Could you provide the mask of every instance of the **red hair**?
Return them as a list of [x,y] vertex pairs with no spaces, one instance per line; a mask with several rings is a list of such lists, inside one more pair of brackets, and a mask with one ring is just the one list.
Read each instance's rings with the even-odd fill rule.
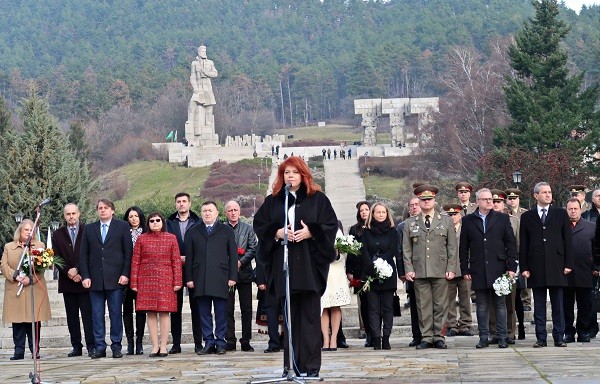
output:
[[273,196],[278,195],[283,188],[284,184],[284,173],[287,166],[296,167],[301,176],[301,183],[306,187],[308,197],[317,191],[321,191],[321,187],[313,181],[313,177],[308,166],[304,160],[297,156],[290,156],[279,165],[276,178],[273,184]]

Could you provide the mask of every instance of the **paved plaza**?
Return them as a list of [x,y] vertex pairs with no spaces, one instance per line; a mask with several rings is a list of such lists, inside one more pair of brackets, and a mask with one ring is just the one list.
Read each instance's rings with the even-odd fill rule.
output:
[[[574,343],[565,348],[550,347],[539,349],[532,348],[533,337],[528,334],[528,338],[506,349],[498,349],[495,345],[483,350],[474,349],[478,337],[461,337],[447,338],[448,349],[418,351],[407,346],[410,339],[406,337],[393,338],[391,351],[377,351],[363,347],[364,340],[349,339],[350,349],[323,353],[322,377],[328,382],[351,383],[460,383],[464,382],[572,383],[597,383],[600,379],[600,341],[595,339],[590,343]],[[106,358],[95,360],[84,357],[69,358],[65,357],[70,348],[43,348],[41,352],[41,380],[47,383],[224,383],[239,383],[277,377],[281,374],[283,353],[265,354],[266,341],[254,342],[255,352],[229,352],[223,356],[212,355],[200,356],[195,355],[191,344],[183,345],[183,353],[162,358],[150,358],[146,355],[138,356],[125,356],[121,359]],[[29,383],[28,373],[34,368],[29,355],[22,361],[14,363],[8,360],[12,350],[0,350],[1,357],[0,383]]]

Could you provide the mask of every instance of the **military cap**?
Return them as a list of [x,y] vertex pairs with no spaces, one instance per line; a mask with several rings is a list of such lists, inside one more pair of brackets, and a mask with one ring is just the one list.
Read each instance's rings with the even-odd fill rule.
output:
[[503,191],[498,189],[492,189],[491,192],[493,201],[503,201],[507,198],[507,194]]
[[463,207],[459,204],[444,204],[442,208],[445,211],[450,215],[458,214],[462,213],[463,209]]
[[455,190],[458,191],[467,191],[471,192],[473,190],[473,186],[470,183],[466,182],[458,182],[455,186]]
[[570,185],[572,186],[568,186],[568,188],[572,196],[575,196],[580,193],[585,193],[585,186],[583,185]]
[[516,188],[508,188],[510,189],[506,189],[505,192],[507,196],[507,198],[513,198],[520,197],[520,196],[522,193],[522,191]]
[[412,184],[413,190],[422,185],[426,184],[426,182],[421,181],[417,181]]
[[436,194],[440,191],[437,187],[431,185],[423,184],[414,189],[414,194],[421,200],[429,200],[435,198]]

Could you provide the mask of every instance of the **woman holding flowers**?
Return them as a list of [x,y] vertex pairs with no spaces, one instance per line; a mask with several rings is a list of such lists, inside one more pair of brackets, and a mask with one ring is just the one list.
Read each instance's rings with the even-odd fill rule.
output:
[[[30,352],[39,355],[39,340],[41,321],[48,321],[51,317],[51,313],[46,283],[43,272],[33,274],[32,278],[23,273],[13,279],[15,270],[20,260],[25,244],[33,229],[34,223],[28,219],[24,219],[19,225],[14,233],[13,241],[5,245],[1,262],[1,272],[6,279],[4,287],[3,322],[12,323],[13,339],[15,345],[14,354],[9,360],[20,360],[24,358],[26,336]],[[33,284],[33,294],[36,331],[36,338],[37,342],[34,350],[32,333],[31,292],[30,284]],[[31,239],[30,251],[44,249],[44,244],[39,241]],[[22,283],[23,289],[17,298],[17,293]]]
[[362,291],[368,301],[369,313],[369,322],[374,350],[391,349],[389,341],[393,323],[393,297],[397,287],[397,279],[396,260],[398,256],[398,235],[388,208],[383,203],[375,203],[371,208],[370,213],[362,239],[363,246],[361,255],[363,267],[362,280],[365,282]]
[[[160,212],[153,212],[148,216],[147,225],[149,232],[140,235],[135,244],[132,260],[130,287],[133,291],[137,292],[136,311],[146,311],[147,315],[148,329],[152,343],[152,352],[148,355],[152,357],[167,357],[167,344],[170,327],[170,312],[177,312],[177,297],[176,292],[181,288],[182,272],[179,248],[176,236],[167,232],[165,219]],[[160,320],[160,346],[158,341],[159,324]]]

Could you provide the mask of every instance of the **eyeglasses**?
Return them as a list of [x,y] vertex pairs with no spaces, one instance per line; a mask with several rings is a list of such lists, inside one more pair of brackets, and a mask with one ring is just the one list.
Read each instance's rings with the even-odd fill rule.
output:
[[155,219],[149,219],[149,223],[160,223],[162,220],[159,218]]
[[491,198],[479,198],[478,200],[486,202],[490,202],[494,200]]

